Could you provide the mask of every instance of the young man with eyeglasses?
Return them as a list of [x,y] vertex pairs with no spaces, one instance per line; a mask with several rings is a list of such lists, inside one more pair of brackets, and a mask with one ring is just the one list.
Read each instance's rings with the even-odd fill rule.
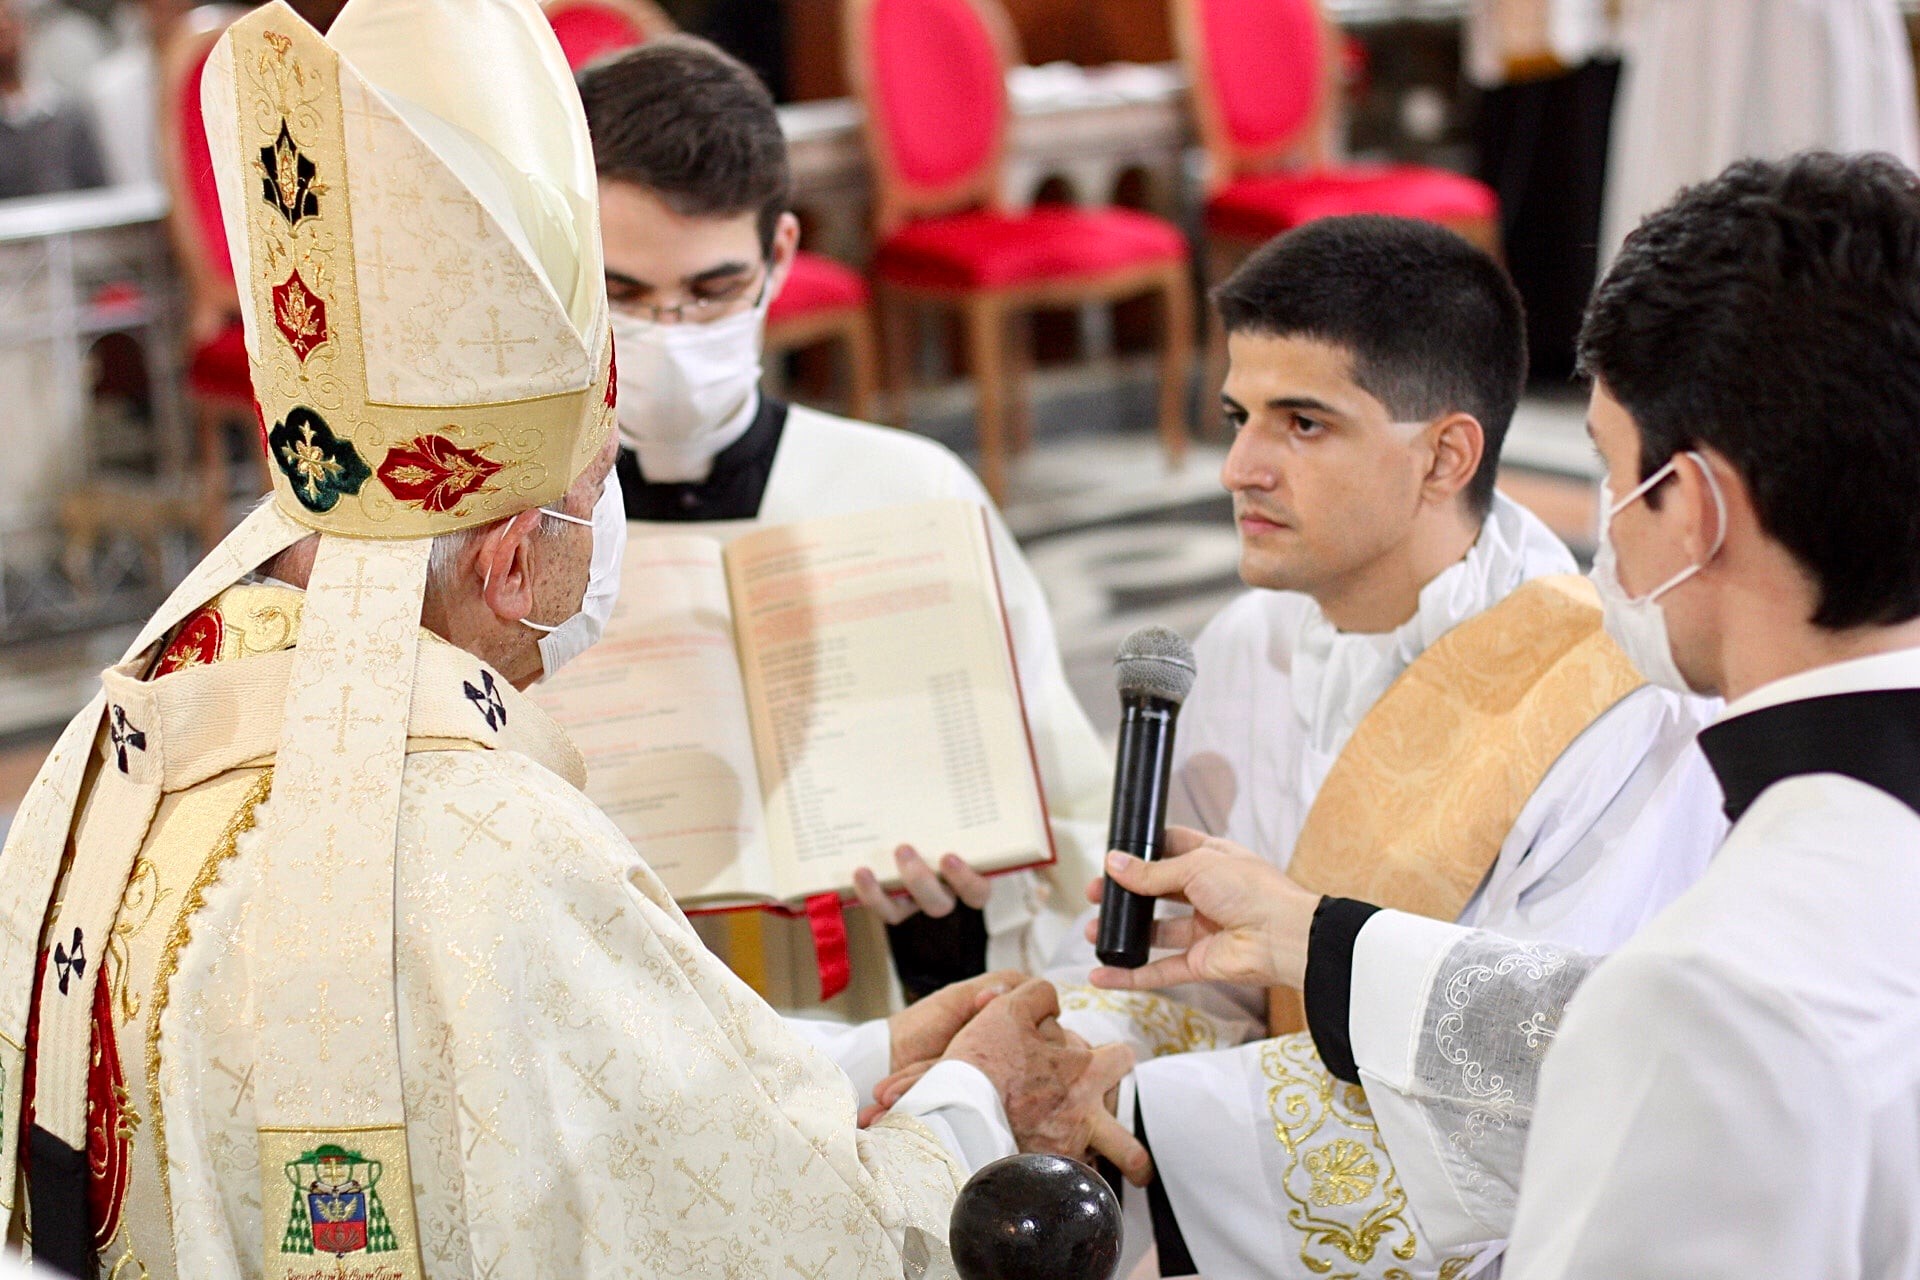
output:
[[[907,998],[991,968],[1033,970],[1070,928],[1084,875],[1098,862],[1110,771],[1104,750],[1066,682],[1041,588],[974,475],[949,451],[922,437],[831,416],[766,396],[759,388],[766,309],[786,281],[798,244],[784,137],[770,96],[751,71],[704,41],[675,35],[585,71],[581,85],[598,167],[607,282],[618,358],[619,475],[635,537],[654,527],[695,522],[722,538],[756,527],[943,497],[967,498],[986,508],[1026,705],[1060,858],[1049,874],[1018,873],[987,880],[941,850],[900,849],[897,855],[906,893],[890,895],[864,870],[854,886],[867,909],[847,919],[854,988],[833,1006],[843,1016],[878,1016],[889,1004],[889,952]],[[798,1009],[817,1004],[813,944],[804,923],[763,916],[743,922],[702,923],[702,934],[725,956],[740,930],[759,930],[767,998],[781,1008]]]

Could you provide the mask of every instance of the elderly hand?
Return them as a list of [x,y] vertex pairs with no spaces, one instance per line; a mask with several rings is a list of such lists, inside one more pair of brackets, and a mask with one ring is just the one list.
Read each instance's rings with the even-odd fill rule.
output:
[[891,1050],[890,1071],[897,1073],[908,1067],[942,1057],[955,1035],[973,1019],[978,1012],[1000,996],[1014,990],[1026,981],[1026,975],[1016,970],[1003,970],[956,982],[906,1007],[888,1019]]
[[936,918],[950,915],[958,902],[977,910],[984,909],[991,892],[991,881],[951,853],[941,859],[938,872],[911,846],[902,844],[896,851],[896,861],[905,892],[890,894],[883,889],[877,876],[869,869],[861,867],[854,873],[854,889],[859,902],[875,912],[886,925],[897,925],[919,911]]
[[[1156,960],[1138,969],[1097,968],[1090,977],[1094,986],[1126,990],[1156,989],[1198,981],[1216,981],[1247,985],[1301,987],[1304,981],[1309,931],[1322,895],[1313,894],[1251,852],[1228,841],[1182,827],[1167,828],[1165,858],[1150,863],[1119,851],[1108,854],[1108,874],[1126,889],[1191,905],[1192,916],[1159,921],[1154,926],[1152,946],[1180,950],[1181,954]],[[1087,890],[1090,901],[1099,902],[1103,882],[1095,879]],[[1088,940],[1096,940],[1096,920],[1088,925]]]
[[[1057,991],[1045,980],[1033,979],[990,1003],[952,1039],[943,1060],[968,1062],[986,1075],[1000,1093],[1019,1149],[1085,1158],[1090,1150],[1110,1159],[1130,1181],[1143,1186],[1152,1174],[1147,1150],[1113,1117],[1113,1095],[1133,1064],[1132,1051],[1122,1044],[1094,1048],[1059,1025]],[[921,1063],[891,1076],[874,1090],[878,1104],[890,1108],[933,1063]]]

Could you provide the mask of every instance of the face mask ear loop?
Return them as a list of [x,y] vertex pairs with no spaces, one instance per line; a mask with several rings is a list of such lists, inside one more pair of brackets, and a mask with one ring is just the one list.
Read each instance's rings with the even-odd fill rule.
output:
[[[563,521],[592,528],[593,520],[574,516],[548,507],[541,507],[537,509],[541,514]],[[550,634],[558,630],[559,626],[551,626],[534,622],[524,618],[518,620],[521,626],[542,634]],[[490,589],[490,576],[491,572],[490,565],[483,575],[483,593]]]
[[[1716,536],[1705,559],[1682,570],[1645,597],[1646,601],[1652,603],[1704,569],[1714,558],[1722,547],[1726,536],[1728,519],[1724,498],[1716,477],[1704,456],[1691,450],[1669,461],[1668,467],[1672,469],[1680,456],[1690,458],[1701,471],[1714,501],[1718,526]],[[1660,477],[1649,477],[1649,485]]]

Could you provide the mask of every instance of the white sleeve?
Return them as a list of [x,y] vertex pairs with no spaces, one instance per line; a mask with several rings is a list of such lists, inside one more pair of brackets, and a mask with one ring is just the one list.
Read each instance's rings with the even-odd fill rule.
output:
[[1349,1026],[1353,1055],[1377,1128],[1393,1154],[1400,1181],[1437,1248],[1454,1248],[1504,1237],[1509,1231],[1541,1063],[1567,1002],[1598,959],[1587,954],[1384,910],[1367,921],[1354,945]]
[[789,1029],[829,1057],[850,1078],[861,1107],[872,1102],[873,1088],[891,1072],[891,1035],[888,1019],[875,1019],[854,1025],[821,1018],[783,1015]]
[[1574,1004],[1543,1076],[1507,1273],[1511,1280],[1642,1280],[1683,1275],[1694,1280],[1859,1274],[1858,1196],[1868,1172],[1857,1118],[1869,1112],[1844,1064],[1782,1004],[1692,957],[1622,955],[1600,967]]
[[1726,832],[1717,788],[1693,738],[1712,705],[1643,687],[1600,717],[1557,761],[1523,811],[1487,879],[1463,916],[1483,932],[1391,912],[1379,912],[1362,928],[1354,945],[1348,1023],[1354,1059],[1408,1196],[1440,1248],[1504,1237],[1510,1228],[1540,1061],[1568,998],[1600,956],[1616,948],[1696,880]]
[[891,1110],[893,1114],[915,1117],[940,1139],[969,1176],[989,1162],[1017,1153],[1018,1148],[998,1092],[985,1075],[969,1063],[945,1060],[926,1072]]
[[1160,1180],[1198,1272],[1209,1280],[1309,1280],[1330,1274],[1374,1280],[1418,1280],[1457,1275],[1480,1250],[1456,1251],[1453,1257],[1436,1250],[1410,1205],[1361,1089],[1330,1077],[1306,1032],[1220,1051],[1179,1055],[1141,1064],[1135,1071],[1142,1121]]

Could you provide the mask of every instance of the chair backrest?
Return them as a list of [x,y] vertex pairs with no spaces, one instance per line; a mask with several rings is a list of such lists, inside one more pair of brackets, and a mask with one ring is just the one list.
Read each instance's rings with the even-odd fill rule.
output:
[[1209,188],[1217,188],[1239,174],[1287,163],[1314,164],[1325,162],[1330,152],[1326,132],[1339,74],[1337,34],[1317,0],[1171,0],[1176,39],[1187,74],[1201,140],[1209,156]]
[[913,217],[999,203],[1001,166],[1009,115],[1005,72],[1018,58],[1011,22],[996,0],[843,0],[843,40],[849,81],[864,110],[866,144],[874,175],[876,228],[883,234]]
[[182,15],[165,35],[160,81],[162,98],[159,118],[166,179],[171,194],[170,233],[187,278],[196,339],[205,340],[221,317],[238,313],[238,301],[201,107],[200,87],[203,69],[223,30],[248,11],[244,6],[215,4],[195,8]]
[[673,21],[650,0],[548,0],[542,6],[572,70],[578,71],[597,58],[629,48],[676,31]]

